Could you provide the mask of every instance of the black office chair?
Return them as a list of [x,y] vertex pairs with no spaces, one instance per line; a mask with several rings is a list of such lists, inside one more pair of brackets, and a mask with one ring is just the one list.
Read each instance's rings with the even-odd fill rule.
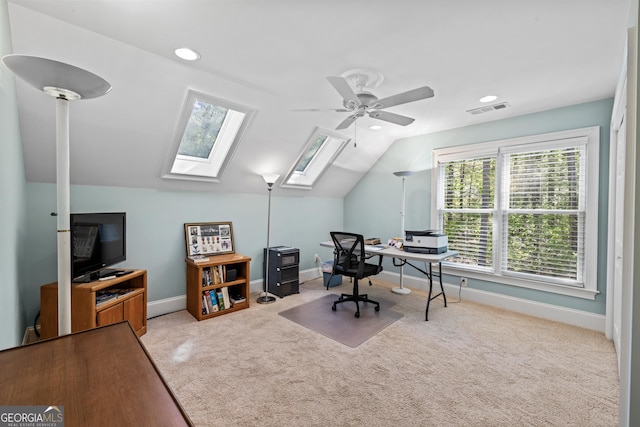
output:
[[375,312],[380,310],[379,303],[368,298],[367,294],[360,294],[358,287],[358,280],[380,273],[384,269],[381,265],[382,261],[382,256],[378,256],[378,265],[364,262],[368,259],[364,249],[364,239],[362,235],[346,232],[330,232],[335,247],[333,273],[353,278],[353,294],[343,294],[333,303],[332,310],[335,311],[337,304],[349,301],[354,301],[356,305],[355,317],[360,317],[359,302],[371,303],[375,305]]

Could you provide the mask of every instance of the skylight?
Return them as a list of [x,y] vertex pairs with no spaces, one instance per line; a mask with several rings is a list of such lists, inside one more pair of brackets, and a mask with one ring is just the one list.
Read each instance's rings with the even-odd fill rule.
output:
[[325,135],[319,134],[315,139],[309,148],[303,155],[302,159],[298,163],[295,169],[295,172],[300,173],[304,173],[313,159],[314,159],[319,150],[328,138],[329,137]]
[[170,157],[164,178],[219,182],[224,170],[237,146],[242,135],[255,112],[247,107],[200,93],[189,91],[175,136]]
[[314,184],[318,179],[333,162],[337,157],[349,141],[349,138],[328,130],[317,128],[306,142],[302,151],[290,171],[282,182],[281,187],[290,188],[294,188],[311,189]]

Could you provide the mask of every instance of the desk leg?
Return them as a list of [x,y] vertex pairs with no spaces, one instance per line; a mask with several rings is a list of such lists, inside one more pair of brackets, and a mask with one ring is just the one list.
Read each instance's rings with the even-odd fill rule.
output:
[[429,281],[429,289],[428,298],[426,306],[425,317],[425,321],[428,321],[428,312],[431,300],[436,298],[442,294],[444,301],[444,306],[447,307],[446,295],[445,294],[442,282],[441,265],[440,261],[438,264],[439,268],[439,282],[441,291],[437,295],[433,295],[432,286],[433,288],[433,271],[432,264],[430,261],[428,264],[428,274],[427,274]]
[[426,306],[425,317],[425,321],[428,321],[428,312],[431,300],[432,300],[432,288],[433,282],[432,265],[430,261],[428,264],[428,273],[427,275],[429,279],[429,289],[427,302]]
[[442,279],[441,267],[441,263],[440,262],[438,263],[439,269],[439,282],[441,290],[441,293],[443,297],[444,303],[444,307],[447,307],[447,302],[446,297],[443,286]]

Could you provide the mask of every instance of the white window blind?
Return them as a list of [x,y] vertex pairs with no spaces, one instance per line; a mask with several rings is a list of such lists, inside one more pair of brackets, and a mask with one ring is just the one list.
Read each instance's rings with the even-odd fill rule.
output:
[[503,185],[502,234],[504,235],[502,252],[503,260],[501,264],[503,273],[524,276],[543,276],[554,282],[572,284],[582,283],[582,269],[584,258],[585,177],[584,172],[585,146],[581,144],[564,148],[508,154],[502,154]]
[[449,240],[449,246],[455,249],[460,253],[455,262],[484,268],[493,269],[493,225],[495,206],[495,169],[496,161],[495,157],[485,157],[468,160],[459,160],[441,163],[440,171],[444,185],[441,212],[442,223]]

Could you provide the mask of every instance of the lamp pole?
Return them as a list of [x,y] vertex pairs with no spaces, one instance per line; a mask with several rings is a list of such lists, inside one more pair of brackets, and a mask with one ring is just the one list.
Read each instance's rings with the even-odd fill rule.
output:
[[9,70],[35,88],[56,99],[56,154],[57,222],[58,334],[63,335],[71,333],[71,258],[70,225],[69,116],[69,101],[99,97],[111,91],[111,86],[107,81],[92,73],[74,66],[60,62],[38,57],[14,54],[3,56],[2,61]]
[[[405,181],[406,177],[411,175],[415,172],[411,171],[399,171],[394,173],[394,175],[402,178],[402,209],[400,213],[401,215],[401,238],[405,233]],[[392,288],[392,292],[398,294],[406,295],[411,293],[410,289],[403,287],[403,276],[404,262],[400,267],[399,287]]]
[[270,295],[268,291],[269,277],[269,266],[270,244],[270,221],[271,199],[271,194],[273,185],[280,176],[277,174],[262,174],[263,178],[267,184],[268,188],[268,204],[267,227],[267,238],[264,271],[265,273],[263,289],[263,295],[259,296],[257,300],[258,303],[265,304],[275,302],[275,297]]

